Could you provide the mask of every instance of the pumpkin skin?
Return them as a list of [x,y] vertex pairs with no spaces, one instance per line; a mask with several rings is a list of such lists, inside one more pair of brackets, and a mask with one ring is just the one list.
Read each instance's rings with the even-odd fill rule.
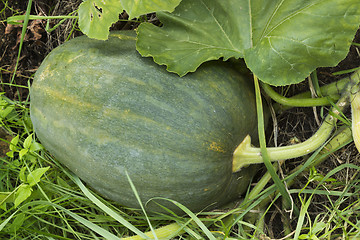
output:
[[232,173],[232,156],[235,149],[248,133],[255,137],[257,123],[253,86],[227,63],[215,61],[204,64],[195,72],[181,78],[174,74],[167,72],[163,66],[159,66],[150,59],[141,57],[135,50],[135,33],[131,31],[113,32],[107,41],[90,39],[84,36],[73,39],[53,50],[46,58],[37,71],[30,91],[31,103],[30,109],[31,119],[37,136],[45,148],[57,159],[98,192],[106,197],[129,207],[140,208],[126,175],[127,171],[147,211],[163,211],[154,201],[178,213],[182,211],[169,201],[156,199],[152,201],[147,200],[158,197],[167,198],[180,202],[194,212],[217,207],[237,198],[247,189],[254,172],[251,167],[245,168],[236,173]]

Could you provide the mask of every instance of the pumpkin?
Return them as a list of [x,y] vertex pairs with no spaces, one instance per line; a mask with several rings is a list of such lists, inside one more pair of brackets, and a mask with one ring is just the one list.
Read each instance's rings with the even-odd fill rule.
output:
[[136,33],[132,31],[112,32],[107,41],[90,39],[85,36],[75,38],[54,49],[44,60],[35,75],[30,94],[31,102],[30,111],[35,133],[45,148],[58,160],[100,194],[110,199],[129,207],[140,208],[127,176],[131,179],[146,209],[150,211],[163,211],[159,204],[176,212],[182,212],[174,204],[161,198],[176,200],[194,212],[221,206],[237,198],[247,189],[254,172],[251,167],[245,168],[236,173],[232,173],[232,160],[233,152],[246,135],[256,136],[256,117],[254,91],[250,80],[244,79],[230,64],[222,61],[214,61],[204,64],[195,72],[181,78],[155,63],[149,58],[143,58],[137,53],[135,45]]

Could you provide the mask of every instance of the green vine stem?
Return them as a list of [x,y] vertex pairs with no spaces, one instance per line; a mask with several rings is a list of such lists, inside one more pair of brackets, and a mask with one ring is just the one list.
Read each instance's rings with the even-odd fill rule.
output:
[[[352,79],[356,79],[358,78],[359,70],[357,73],[353,73],[350,78],[349,76],[336,81],[325,85],[320,87],[320,90],[322,94],[322,96],[327,96],[334,99],[339,99],[341,95],[346,86],[351,80]],[[310,98],[311,96],[310,90],[306,92],[300,93],[293,96],[290,98]]]
[[266,94],[270,96],[270,98],[282,105],[296,107],[309,107],[320,106],[329,105],[331,101],[332,101],[336,100],[330,97],[308,98],[288,98],[283,96],[275,91],[272,87],[267,84],[261,84],[261,85]]
[[319,165],[325,161],[328,157],[336,151],[347,145],[353,141],[352,132],[351,128],[347,126],[346,127],[344,126],[321,150],[310,162],[305,162],[305,163],[298,166],[294,169],[291,172],[288,178],[286,178],[287,184],[289,186],[291,186],[294,182],[295,178],[301,173]]
[[[331,110],[318,130],[312,137],[302,143],[281,147],[271,147],[267,148],[268,154],[272,162],[273,161],[279,161],[298,157],[306,155],[314,151],[324,144],[326,140],[330,137],[335,126],[339,115],[344,108],[348,105],[349,101],[348,99],[353,89],[359,81],[358,73],[357,72],[353,74],[352,80],[345,88],[341,97],[336,104]],[[263,160],[260,148],[252,147],[251,144],[251,139],[248,135],[236,149],[233,155],[233,172],[239,171],[243,167],[250,165],[250,164],[263,163]]]
[[[309,106],[309,107],[330,105],[330,103],[337,101],[340,97],[347,84],[353,79],[358,79],[360,71],[356,71],[358,72],[350,77],[345,77],[341,79],[331,83],[325,85],[320,87],[320,91],[323,97],[319,98],[311,98],[311,92],[309,91],[297,94],[291,97],[285,97],[273,90],[271,86],[262,83],[262,87],[265,93],[270,97],[276,102],[273,106],[276,112],[281,112],[293,107],[304,107]],[[310,104],[313,103],[313,105]]]
[[[168,239],[175,236],[179,235],[185,232],[184,230],[184,226],[176,222],[175,222],[156,229],[154,231],[157,239]],[[137,235],[135,236],[134,236],[122,238],[124,240],[140,240],[145,239],[141,236]],[[150,238],[148,239],[155,239],[155,237],[152,231],[150,231],[148,232],[143,233]]]
[[[280,147],[267,147],[269,158],[270,156],[271,161],[277,161],[289,159],[303,156],[310,153],[314,151],[318,148],[329,138],[336,123],[337,119],[333,115],[329,114],[325,119],[318,131],[310,138],[304,142],[288,146]],[[263,163],[260,148],[252,147],[251,144],[251,139],[248,134],[243,141],[237,148],[234,153],[233,158],[233,172],[237,172],[242,168],[251,164]]]
[[[79,17],[77,16],[70,16],[66,15],[62,16],[43,16],[33,15],[29,15],[28,19],[31,20],[43,20],[60,19],[76,19]],[[8,18],[7,19],[7,23],[10,24],[23,24],[22,21],[24,21],[25,17],[22,15],[18,15],[16,16],[12,16]]]

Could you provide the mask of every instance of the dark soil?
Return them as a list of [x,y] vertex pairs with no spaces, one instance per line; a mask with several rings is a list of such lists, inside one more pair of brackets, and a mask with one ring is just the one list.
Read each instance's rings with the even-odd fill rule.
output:
[[[46,55],[55,47],[62,43],[67,37],[73,37],[81,33],[75,30],[70,36],[68,36],[73,24],[73,20],[68,20],[57,29],[50,33],[45,31],[46,24],[46,20],[31,20],[28,25],[21,52],[19,59],[17,69],[16,67],[20,43],[22,29],[22,25],[9,25],[4,21],[0,23],[0,52],[1,54],[0,59],[1,79],[2,83],[0,91],[4,91],[9,98],[25,99],[28,94],[28,89],[19,87],[18,88],[8,87],[5,83],[15,83],[13,84],[28,86],[32,76],[35,72]],[[73,11],[77,8],[81,1],[61,1],[52,0],[48,1],[33,1],[31,14],[44,16],[56,14],[59,15],[66,15]],[[2,13],[1,19],[16,15],[23,15],[27,7],[28,0],[8,1],[5,8],[3,0],[0,4],[0,9],[4,9]],[[50,27],[56,24],[58,21],[50,21]],[[13,74],[16,68],[16,74],[14,78]]]
[[[28,0],[17,0],[5,1],[1,0],[0,5],[0,92],[5,92],[7,97],[12,99],[23,100],[27,99],[28,95],[28,87],[31,83],[33,75],[36,71],[44,58],[52,49],[61,44],[67,39],[72,38],[83,34],[78,30],[75,20],[67,20],[56,29],[50,33],[45,30],[47,22],[44,20],[34,20],[29,22],[18,63],[16,68],[20,43],[20,38],[22,29],[21,25],[10,25],[6,23],[5,18],[16,15],[23,15],[26,9]],[[321,107],[315,109],[309,108],[295,108],[286,111],[277,117],[278,131],[277,141],[283,145],[291,144],[297,141],[302,141],[307,139],[317,130],[319,126],[315,119],[315,113],[321,119],[320,113]],[[50,16],[67,15],[77,9],[82,0],[38,0],[33,2],[32,10],[31,14],[36,15]],[[321,68],[318,69],[318,77],[322,85],[336,80],[347,75],[335,76],[331,74],[341,70],[351,69],[360,66],[360,47],[352,46],[348,55],[337,67]],[[317,169],[319,173],[325,175],[333,168],[345,162],[352,162],[359,165],[359,155],[353,144],[351,144],[335,154]],[[284,213],[280,205],[273,208],[269,216],[269,233],[273,233],[272,237],[282,236],[277,226],[280,226],[279,219]],[[320,212],[327,211],[326,208],[328,199],[317,199],[312,210],[314,217]],[[289,96],[310,89],[306,80],[302,83],[288,87]],[[112,29],[129,29],[135,26],[131,23],[122,21],[113,25]],[[298,159],[285,163],[281,171],[285,174],[296,166]],[[341,173],[335,176],[339,182],[349,177],[349,173]],[[354,42],[360,43],[360,33],[355,36]],[[50,27],[56,25],[58,21],[50,21]],[[271,126],[269,128],[269,135],[273,136]],[[124,12],[121,17],[125,19],[128,18]],[[9,83],[18,85],[19,87],[9,86]],[[272,136],[268,142],[273,142]],[[297,184],[301,188],[301,181]],[[306,178],[304,180],[306,184]]]

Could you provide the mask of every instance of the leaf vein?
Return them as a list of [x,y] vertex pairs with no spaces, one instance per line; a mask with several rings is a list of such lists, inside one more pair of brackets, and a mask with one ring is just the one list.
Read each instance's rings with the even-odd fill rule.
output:
[[[302,8],[298,9],[298,10],[293,12],[289,15],[287,16],[281,21],[269,30],[266,35],[263,36],[268,36],[281,25],[285,22],[291,20],[291,19],[299,14],[305,10],[311,7],[312,7],[322,1],[322,0],[307,5]],[[270,24],[270,23],[273,18],[273,17],[278,10],[278,7],[274,13],[271,18],[270,18],[265,30],[264,29],[264,33],[265,35],[266,30]],[[282,4],[284,1],[284,0],[280,3]]]
[[[295,43],[300,44],[306,47],[307,48],[317,49],[322,50],[328,50],[328,48],[323,47],[319,46],[319,47],[309,45],[303,42],[307,39],[304,39],[303,41],[296,39],[283,36],[269,36],[268,39],[274,38],[283,40],[290,41]],[[333,52],[342,52],[344,51],[333,49]],[[311,55],[310,52],[309,55]]]
[[[201,0],[201,2],[205,7],[208,11],[210,15],[214,20],[214,21],[229,43],[233,49],[237,49],[234,45],[230,38],[222,26],[213,13],[210,9],[205,3],[203,0]],[[239,51],[238,49],[237,51]]]
[[266,38],[268,39],[269,45],[273,52],[277,54],[280,58],[291,67],[290,70],[294,69],[294,64],[293,64],[286,59],[280,52],[276,50],[274,46],[272,45],[270,37]]

